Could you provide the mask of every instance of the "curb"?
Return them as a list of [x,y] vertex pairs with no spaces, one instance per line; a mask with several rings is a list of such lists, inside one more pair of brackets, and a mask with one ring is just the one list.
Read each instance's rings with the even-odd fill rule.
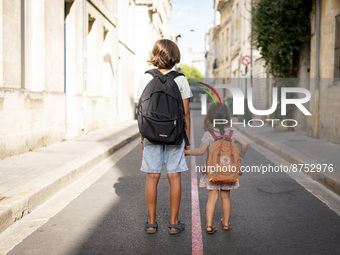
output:
[[[132,128],[131,135],[116,140],[112,145],[100,146],[76,159],[50,172],[43,176],[40,176],[34,179],[34,183],[41,184],[39,188],[32,188],[27,190],[22,196],[7,198],[2,206],[0,203],[0,233],[10,226],[16,221],[20,219],[43,203],[59,191],[76,180],[99,163],[109,157],[115,152],[139,136],[139,131],[137,125]],[[46,178],[48,178],[49,182],[46,182]]]
[[[311,158],[300,152],[295,150],[290,147],[283,144],[278,144],[268,139],[252,134],[246,130],[238,127],[234,127],[239,131],[247,136],[256,143],[268,149],[281,156],[286,160],[291,163],[304,164],[319,164],[321,163]],[[309,176],[314,180],[318,182],[324,186],[338,195],[340,195],[340,181],[330,177],[322,173],[314,172],[315,173],[309,172],[304,171],[303,173]]]

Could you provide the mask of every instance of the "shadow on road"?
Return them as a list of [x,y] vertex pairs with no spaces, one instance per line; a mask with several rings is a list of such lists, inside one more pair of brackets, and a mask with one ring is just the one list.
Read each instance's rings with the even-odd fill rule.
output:
[[[93,204],[98,199],[107,199],[115,193],[120,198],[111,204],[106,210],[106,214],[102,215],[96,226],[85,240],[82,241],[82,244],[74,249],[74,254],[167,254],[171,251],[172,254],[191,254],[191,215],[190,192],[190,183],[189,172],[182,173],[182,183],[183,183],[181,208],[180,215],[180,220],[185,222],[186,226],[185,231],[176,236],[170,236],[168,233],[168,223],[170,215],[169,198],[169,186],[165,170],[162,173],[158,188],[157,220],[159,225],[157,233],[153,235],[146,234],[144,227],[147,217],[147,211],[145,201],[145,188],[146,174],[140,171],[141,155],[140,148],[137,147],[117,163],[116,167],[110,170],[111,172],[103,176],[94,186],[102,185],[106,186],[103,194],[93,199]],[[112,171],[116,171],[119,169],[120,176],[116,182],[110,176],[115,175]],[[83,195],[88,196],[94,196],[90,189],[96,189],[96,187],[92,187]]]

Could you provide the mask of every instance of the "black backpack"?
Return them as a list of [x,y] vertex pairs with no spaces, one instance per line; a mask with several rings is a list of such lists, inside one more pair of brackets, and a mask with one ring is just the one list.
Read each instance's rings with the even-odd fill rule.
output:
[[184,74],[174,71],[172,71],[164,75],[157,69],[152,69],[145,72],[150,74],[154,77],[146,86],[140,98],[137,111],[138,123],[140,133],[152,143],[162,145],[180,145],[185,138],[186,145],[190,145],[185,130],[186,125],[184,107],[181,95],[178,86],[174,80],[176,77]]

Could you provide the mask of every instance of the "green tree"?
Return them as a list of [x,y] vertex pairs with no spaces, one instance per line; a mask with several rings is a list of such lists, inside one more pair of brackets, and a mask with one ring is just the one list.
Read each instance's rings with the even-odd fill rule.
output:
[[195,67],[184,64],[181,64],[180,66],[181,72],[185,75],[189,82],[190,83],[194,81],[201,80],[204,78],[204,77],[200,71]]
[[310,20],[309,16],[312,6],[312,1],[308,0],[260,0],[255,8],[253,9],[254,33],[255,44],[269,68],[269,72],[275,77],[280,77],[284,78],[291,77],[297,77],[299,58],[299,53],[304,44],[310,41]]

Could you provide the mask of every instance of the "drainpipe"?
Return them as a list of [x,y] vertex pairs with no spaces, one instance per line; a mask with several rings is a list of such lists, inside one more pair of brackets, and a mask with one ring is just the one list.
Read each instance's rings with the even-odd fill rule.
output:
[[[251,15],[250,20],[250,59],[249,72],[250,76],[249,83],[249,87],[252,88],[253,86],[253,0],[251,0],[250,3],[251,6],[250,7],[251,12],[250,15]],[[246,77],[245,93],[247,98],[245,100],[245,105],[249,104],[248,103],[248,85],[247,83],[248,77]],[[245,118],[251,118],[252,114],[246,114],[245,112]],[[247,66],[246,67],[247,69]]]
[[316,24],[317,28],[316,35],[316,75],[315,80],[316,78],[315,89],[314,112],[313,125],[313,137],[317,138],[318,136],[318,132],[319,112],[319,100],[320,94],[319,87],[320,75],[319,71],[320,61],[320,7],[320,0],[316,0]]
[[121,92],[119,91],[121,90],[120,85],[121,78],[120,75],[120,70],[121,66],[120,59],[120,53],[119,48],[120,44],[119,37],[119,29],[120,15],[119,11],[120,5],[120,0],[116,1],[116,28],[115,26],[116,32],[116,57],[115,73],[116,91],[116,95],[115,102],[116,100],[115,107],[115,126],[118,122],[120,117],[119,107],[120,109],[120,100],[121,102],[120,96]]
[[[26,61],[25,54],[26,49],[25,44],[25,36],[26,30],[25,32],[26,18],[25,11],[26,7],[25,2],[24,0],[21,0],[21,89],[25,89],[25,76],[26,78],[25,69],[25,65]],[[1,83],[3,84],[3,76],[2,79]]]
[[87,0],[83,0],[83,116],[82,131],[86,134],[88,130],[87,129],[87,12],[86,8]]
[[250,86],[252,87],[253,70],[253,0],[251,0],[251,29],[250,48],[250,67],[249,65],[250,69]]
[[[65,103],[65,136],[69,135],[68,134],[67,121],[67,106],[68,108],[67,101],[67,90],[66,85],[67,87],[66,80],[67,82],[66,71],[67,70],[66,63],[67,63],[66,60],[66,34],[67,36],[66,29],[66,14],[65,12],[64,23],[64,85]],[[65,6],[65,3],[64,4]]]

